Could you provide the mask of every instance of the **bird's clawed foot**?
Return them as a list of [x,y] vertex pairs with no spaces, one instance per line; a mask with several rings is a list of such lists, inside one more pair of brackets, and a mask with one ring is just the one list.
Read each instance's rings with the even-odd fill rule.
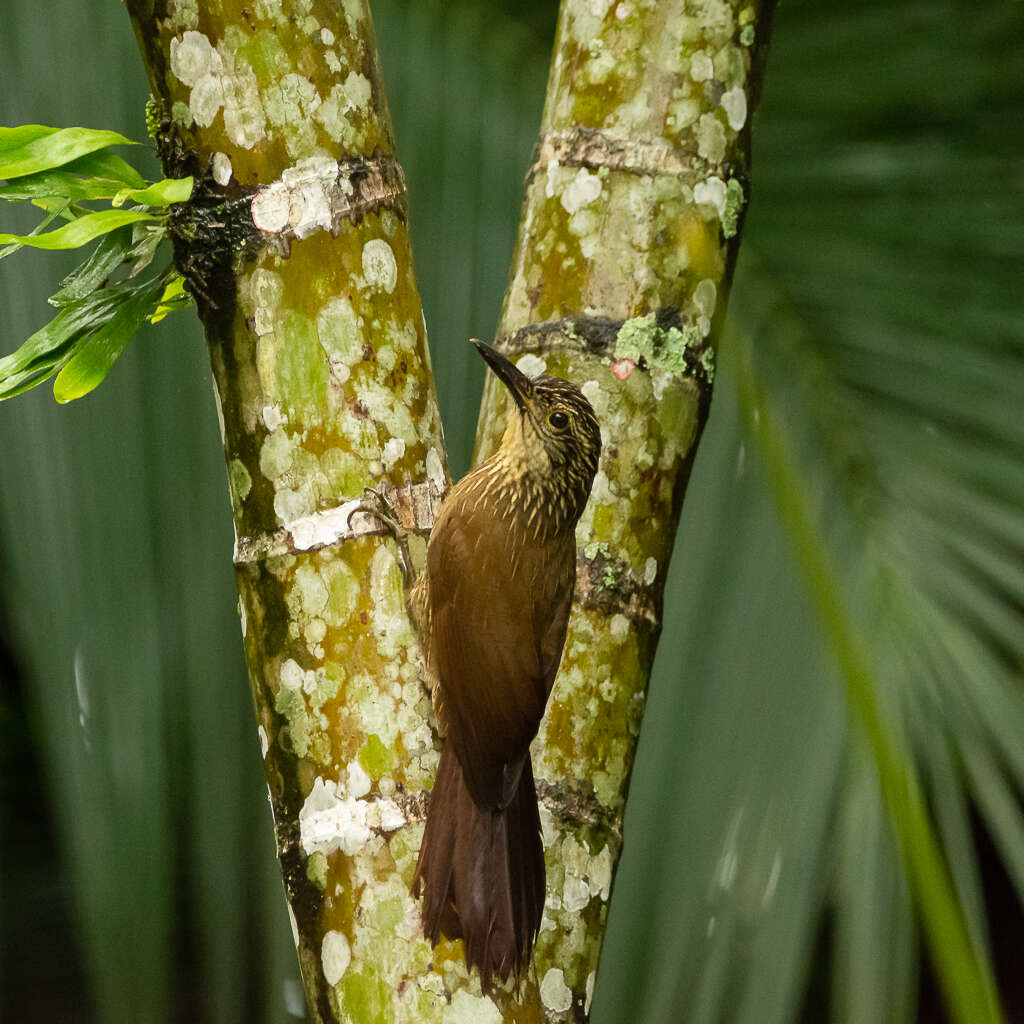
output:
[[382,491],[367,486],[364,490],[362,501],[348,514],[348,523],[350,530],[352,516],[360,512],[375,519],[392,535],[399,549],[399,564],[406,589],[415,581],[415,572],[411,558],[408,540],[408,530],[402,525],[394,506]]

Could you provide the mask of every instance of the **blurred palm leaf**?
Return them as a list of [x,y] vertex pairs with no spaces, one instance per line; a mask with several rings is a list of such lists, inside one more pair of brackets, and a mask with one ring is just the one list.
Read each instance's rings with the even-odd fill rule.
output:
[[[677,557],[687,565],[669,600],[686,615],[687,647],[661,651],[627,824],[627,837],[658,831],[665,841],[647,852],[627,846],[617,896],[636,878],[660,877],[665,887],[655,897],[638,890],[624,922],[621,899],[614,905],[606,958],[628,948],[671,949],[640,996],[603,976],[596,1003],[611,1021],[641,1001],[643,1020],[790,1021],[799,1017],[821,921],[829,921],[832,991],[805,1004],[806,1019],[865,1022],[914,1020],[920,956],[909,892],[859,728],[840,735],[814,723],[841,710],[842,694],[812,608],[792,609],[804,587],[791,544],[773,522],[774,491],[734,405],[734,349],[750,345],[770,409],[742,409],[747,424],[772,413],[781,421],[816,519],[826,534],[853,631],[866,651],[888,721],[914,753],[971,933],[980,947],[989,941],[983,885],[970,815],[975,806],[1022,898],[1024,735],[1024,558],[1024,471],[1019,403],[1024,377],[1020,290],[1024,250],[1019,75],[1024,49],[1022,9],[992,4],[968,12],[943,3],[841,8],[800,3],[780,8],[755,143],[754,199],[746,230],[715,406],[689,490]],[[770,901],[750,902],[765,876],[763,838],[771,830],[781,864]],[[684,702],[690,722],[682,732],[666,704]],[[792,810],[786,831],[778,830],[779,806]],[[1019,950],[1023,928],[1018,905],[1014,943]],[[645,912],[659,913],[653,930],[644,928]],[[771,571],[769,593],[757,583]],[[707,655],[714,643],[733,651]],[[724,483],[731,462],[739,478]],[[817,779],[817,803],[806,795]]]
[[[1018,90],[1024,35],[1020,4],[812,5],[805,0],[781,6],[756,138],[754,190],[732,310],[828,543],[855,633],[867,647],[889,724],[913,750],[972,935],[990,941],[973,814],[983,820],[1020,894],[1024,889],[1019,791],[1024,783],[1024,711],[1021,704],[1024,463],[1020,458],[1022,189]],[[199,330],[175,342],[133,345],[103,388],[75,409],[57,409],[46,395],[22,397],[1,409],[0,540],[10,575],[2,582],[31,671],[30,701],[64,849],[74,878],[83,948],[101,1021],[168,1020],[171,990],[181,1019],[247,1020],[246,993],[267,1020],[282,1020],[296,1004],[295,969],[260,788],[230,577],[227,502]],[[914,911],[867,749],[847,720],[841,682],[775,506],[774,482],[745,426],[754,411],[739,405],[729,349],[728,339],[711,419],[691,483],[666,603],[665,628],[626,821],[627,839],[594,1007],[594,1022],[838,1020],[850,1024],[913,1019],[920,961]],[[399,150],[409,180],[414,240],[454,473],[467,466],[482,373],[464,339],[492,331],[511,256],[523,173],[539,120],[549,46],[485,5],[390,0],[373,5]],[[3,120],[103,124],[140,135],[144,94],[124,12],[95,1],[58,23],[40,23],[36,6],[17,0],[0,46],[16,87],[0,95]],[[37,328],[56,274],[39,260],[18,280],[4,263],[5,352]],[[79,51],[92,32],[96,50],[124,52],[126,60],[89,62],[87,88],[56,77],[40,53]],[[173,950],[198,935],[198,969],[182,967]],[[263,951],[250,936],[259,923],[273,939]]]

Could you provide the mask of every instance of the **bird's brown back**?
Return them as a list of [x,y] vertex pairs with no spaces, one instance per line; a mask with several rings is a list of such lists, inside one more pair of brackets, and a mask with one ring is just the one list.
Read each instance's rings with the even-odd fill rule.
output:
[[561,656],[575,577],[575,540],[571,530],[540,538],[521,512],[523,506],[504,502],[494,469],[485,464],[464,478],[447,497],[431,537],[427,565],[429,616],[428,663],[439,688],[440,711],[472,796],[479,806],[495,809],[505,806],[515,788],[529,745],[539,726]]

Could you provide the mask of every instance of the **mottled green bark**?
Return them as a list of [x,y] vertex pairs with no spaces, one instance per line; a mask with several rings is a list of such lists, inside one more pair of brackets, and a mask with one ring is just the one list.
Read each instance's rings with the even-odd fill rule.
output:
[[173,0],[150,7],[138,0],[130,5],[157,103],[159,145],[168,170],[192,169],[203,178],[201,187],[175,221],[175,254],[196,296],[206,329],[221,418],[236,533],[235,554],[243,635],[280,856],[302,973],[313,1020],[366,1022],[439,1020],[466,971],[441,974],[442,961],[423,938],[409,887],[436,757],[430,697],[421,685],[418,645],[407,618],[393,543],[369,531],[377,524],[349,513],[366,486],[393,488],[404,517],[426,529],[446,482],[444,450],[409,242],[404,185],[395,158],[368,8],[362,0],[222,0]]
[[[666,572],[687,479],[710,401],[717,333],[722,322],[748,189],[749,131],[770,23],[771,2],[563,0],[541,134],[527,183],[520,234],[496,345],[529,373],[549,372],[578,382],[601,420],[604,449],[590,504],[578,528],[579,582],[563,660],[533,754],[542,802],[548,877],[545,918],[534,956],[545,1020],[586,1020],[606,918],[608,895],[622,846],[621,824],[659,625]],[[488,380],[478,434],[477,458],[491,453],[504,426],[506,395]]]

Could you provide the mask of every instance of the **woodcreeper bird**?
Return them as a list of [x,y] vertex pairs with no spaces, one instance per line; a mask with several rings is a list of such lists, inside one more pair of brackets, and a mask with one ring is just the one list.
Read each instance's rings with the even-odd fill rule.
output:
[[422,896],[423,933],[435,945],[444,937],[463,940],[467,967],[477,966],[484,989],[525,971],[540,924],[545,895],[545,872],[538,807],[529,747],[537,733],[562,655],[576,574],[575,528],[590,494],[601,449],[600,429],[592,407],[576,385],[552,376],[528,377],[494,349],[474,339],[478,351],[507,388],[514,403],[498,450],[459,481],[445,498],[429,538],[425,567],[410,590],[409,605],[424,652],[426,671],[445,738],[413,882],[413,894]]

